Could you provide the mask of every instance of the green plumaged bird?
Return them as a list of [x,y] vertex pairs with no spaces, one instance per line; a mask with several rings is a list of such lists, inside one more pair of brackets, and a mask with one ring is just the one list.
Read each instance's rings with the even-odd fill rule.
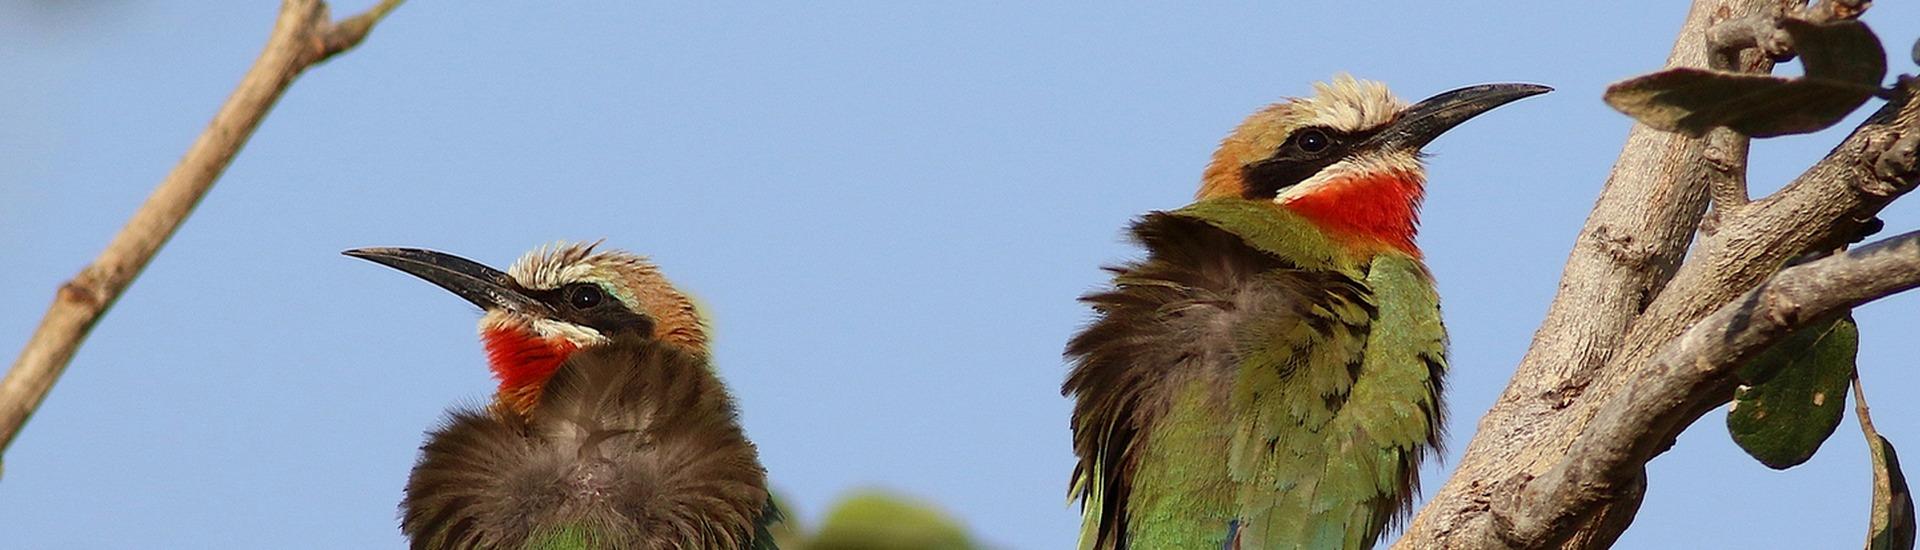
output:
[[1082,549],[1354,549],[1371,547],[1394,521],[1404,518],[1418,485],[1418,465],[1440,442],[1447,343],[1434,284],[1414,240],[1426,180],[1419,150],[1446,130],[1495,107],[1551,89],[1530,84],[1491,84],[1451,90],[1408,107],[1382,85],[1341,75],[1306,98],[1290,99],[1258,110],[1224,140],[1205,171],[1195,202],[1181,209],[1147,214],[1131,225],[1131,238],[1146,250],[1145,258],[1112,267],[1112,286],[1081,297],[1097,315],[1066,347],[1072,366],[1061,391],[1074,401],[1070,428],[1077,461],[1069,494],[1083,505]]
[[504,272],[446,253],[410,248],[351,249],[346,254],[387,265],[439,285],[485,310],[479,328],[498,387],[490,407],[453,409],[444,425],[430,433],[409,479],[401,507],[401,527],[415,549],[489,549],[562,550],[610,548],[756,550],[776,548],[768,527],[779,520],[756,449],[739,426],[734,404],[709,363],[705,324],[695,304],[644,258],[620,251],[594,251],[592,246],[560,244],[531,252]]

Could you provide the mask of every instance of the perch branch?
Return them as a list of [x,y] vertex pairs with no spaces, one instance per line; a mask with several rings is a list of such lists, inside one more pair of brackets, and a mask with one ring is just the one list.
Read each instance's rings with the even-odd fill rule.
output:
[[[1656,130],[1635,124],[1567,260],[1556,297],[1507,389],[1482,419],[1457,470],[1412,521],[1396,548],[1481,547],[1491,541],[1487,505],[1496,481],[1516,473],[1543,470],[1559,459],[1559,452],[1578,428],[1558,419],[1588,390],[1590,380],[1615,352],[1631,323],[1674,274],[1707,210],[1709,180],[1726,170],[1743,169],[1746,163],[1745,138],[1733,137],[1739,146],[1722,147],[1720,162],[1704,162],[1709,141]],[[1792,0],[1696,0],[1679,32],[1666,67],[1708,67],[1713,56],[1706,36],[1710,28],[1724,21],[1777,14],[1802,7],[1805,2]],[[1772,71],[1770,59],[1750,50],[1731,69],[1763,73]]]
[[[1702,319],[1775,274],[1793,257],[1850,240],[1891,200],[1913,189],[1920,172],[1913,163],[1920,140],[1920,101],[1913,100],[1920,83],[1904,79],[1895,96],[1825,158],[1779,192],[1737,208],[1719,212],[1713,231],[1703,237],[1693,255],[1663,287],[1655,287],[1644,310],[1633,316],[1623,339],[1615,332],[1604,348],[1555,353],[1544,357],[1572,362],[1604,357],[1602,367],[1573,372],[1547,370],[1547,376],[1563,376],[1537,381],[1543,368],[1532,365],[1536,354],[1551,352],[1538,337],[1518,375],[1489,418],[1505,409],[1527,413],[1530,424],[1508,423],[1509,432],[1528,439],[1515,448],[1514,436],[1487,433],[1485,421],[1473,444],[1500,447],[1482,459],[1471,445],[1461,470],[1478,481],[1455,514],[1480,517],[1497,502],[1565,464],[1577,451],[1571,448],[1598,415],[1643,378],[1656,353]],[[1581,505],[1575,508],[1528,511],[1546,519],[1547,529],[1530,528],[1528,521],[1502,518],[1458,522],[1444,539],[1462,546],[1526,544],[1548,541],[1568,547],[1595,547],[1624,530],[1636,498],[1627,478],[1609,477],[1610,485],[1582,486],[1582,492],[1606,497],[1573,501],[1527,500],[1532,503]],[[1701,387],[1684,418],[1690,421],[1730,395],[1730,385]],[[1633,465],[1636,469],[1673,435],[1665,434],[1651,443],[1655,448]],[[1558,381],[1562,385],[1529,397],[1515,388],[1539,388]],[[1509,457],[1519,465],[1480,464]],[[1586,298],[1574,297],[1569,307],[1579,307]]]
[[402,0],[385,0],[370,11],[335,23],[330,18],[326,4],[319,0],[284,0],[266,47],[200,136],[98,257],[73,278],[61,286],[39,325],[0,384],[0,452],[4,452],[65,369],[90,330],[170,238],[238,152],[272,106],[302,71],[360,43],[380,19],[400,4]]
[[1917,231],[1781,271],[1764,283],[1711,313],[1661,350],[1622,391],[1604,405],[1562,460],[1507,499],[1495,501],[1496,522],[1506,527],[1500,538],[1517,547],[1544,548],[1566,538],[1578,524],[1578,517],[1613,497],[1613,489],[1631,485],[1662,443],[1690,423],[1695,406],[1715,393],[1709,390],[1732,379],[1738,367],[1796,329],[1841,314],[1864,303],[1920,286],[1920,235]]

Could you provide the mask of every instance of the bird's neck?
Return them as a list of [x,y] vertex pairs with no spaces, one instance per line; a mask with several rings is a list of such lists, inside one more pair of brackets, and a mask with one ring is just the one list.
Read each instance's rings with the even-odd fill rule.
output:
[[539,401],[542,390],[550,378],[577,348],[573,343],[563,338],[544,338],[525,328],[516,326],[495,326],[482,330],[482,338],[487,352],[490,369],[499,385],[495,397],[495,406],[524,415],[530,412]]
[[1417,258],[1421,254],[1415,243],[1421,202],[1424,196],[1424,176],[1417,172],[1387,171],[1362,174],[1326,182],[1312,192],[1283,201],[1281,205],[1309,220],[1336,239],[1356,248],[1394,250]]

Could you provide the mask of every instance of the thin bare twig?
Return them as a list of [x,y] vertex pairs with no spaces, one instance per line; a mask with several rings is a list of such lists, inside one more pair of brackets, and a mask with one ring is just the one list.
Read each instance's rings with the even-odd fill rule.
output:
[[1517,547],[1538,548],[1550,546],[1570,535],[1580,514],[1613,497],[1614,489],[1632,483],[1660,446],[1694,419],[1693,412],[1702,400],[1713,400],[1711,388],[1731,380],[1742,365],[1796,329],[1840,315],[1864,303],[1920,286],[1920,235],[1917,231],[1781,271],[1763,284],[1713,312],[1668,345],[1619,393],[1604,406],[1558,465],[1529,481],[1510,499],[1495,501],[1493,513],[1505,528],[1500,537]]
[[384,0],[369,12],[335,23],[322,0],[285,0],[264,50],[202,134],[95,261],[60,287],[45,316],[0,385],[0,452],[4,452],[65,369],[90,330],[164,245],[232,160],[270,109],[301,72],[360,43],[379,20],[404,0]]

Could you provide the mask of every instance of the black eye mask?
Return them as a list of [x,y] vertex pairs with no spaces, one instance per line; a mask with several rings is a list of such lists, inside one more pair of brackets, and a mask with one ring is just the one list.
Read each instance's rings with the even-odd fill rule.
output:
[[1313,126],[1295,130],[1271,157],[1243,166],[1243,179],[1246,183],[1242,198],[1253,200],[1271,200],[1286,188],[1296,185],[1360,150],[1375,132],[1345,132],[1321,126]]
[[622,302],[607,294],[595,283],[572,283],[556,289],[546,290],[521,290],[524,294],[551,307],[557,319],[594,329],[608,336],[621,332],[650,333],[654,322],[644,314],[630,310]]

